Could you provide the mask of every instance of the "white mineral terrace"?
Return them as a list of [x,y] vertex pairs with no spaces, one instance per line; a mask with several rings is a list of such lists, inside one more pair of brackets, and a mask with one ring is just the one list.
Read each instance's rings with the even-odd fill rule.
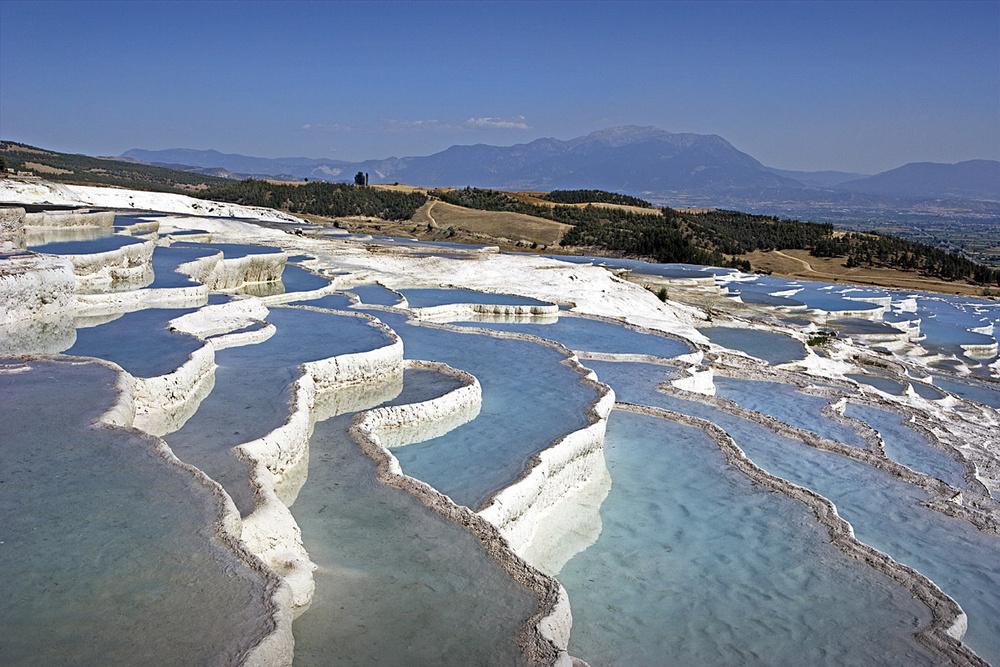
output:
[[[424,512],[471,535],[475,548],[530,603],[511,639],[520,665],[601,664],[595,644],[648,641],[622,628],[602,636],[573,570],[583,553],[613,548],[606,521],[620,529],[613,507],[627,461],[604,445],[616,415],[627,413],[701,431],[732,486],[775,491],[789,516],[802,509],[802,568],[831,566],[855,583],[875,581],[898,606],[870,612],[899,636],[898,664],[1000,665],[1000,557],[1000,477],[1000,369],[995,338],[930,350],[921,346],[919,317],[879,329],[884,314],[918,311],[924,297],[911,294],[835,297],[870,302],[871,308],[825,311],[722,298],[721,283],[746,287],[753,276],[622,279],[604,268],[535,256],[477,252],[452,257],[415,252],[418,248],[286,233],[238,217],[296,224],[289,214],[165,194],[3,179],[0,202],[170,213],[118,229],[115,248],[50,255],[25,247],[46,240],[88,243],[79,230],[112,228],[114,214],[97,210],[33,214],[0,209],[0,378],[5,388],[2,428],[36,429],[41,445],[83,428],[96,450],[128,435],[148,448],[151,462],[128,463],[118,474],[189,486],[199,513],[178,529],[194,545],[205,544],[229,576],[252,584],[226,593],[245,614],[219,625],[219,648],[209,663],[289,666],[294,659],[297,621],[328,612],[312,608],[318,580],[363,582],[363,573],[329,566],[307,547],[292,509],[311,483],[309,458],[329,456],[309,445],[317,425],[340,415],[383,492],[404,493]],[[524,422],[515,401],[533,401],[511,377],[504,404],[509,416],[483,446],[502,455],[507,441],[537,442],[532,453],[508,463],[515,473],[471,509],[409,471],[406,455],[419,447],[455,447],[455,436],[498,407],[485,378],[426,353],[411,358],[404,328],[433,340],[436,334],[536,346],[540,374],[549,362],[577,384],[552,391],[570,413],[545,416],[562,431]],[[190,464],[172,438],[205,409],[234,350],[276,381],[260,390],[260,432],[227,423],[225,455],[244,471],[241,489]],[[151,308],[166,308],[158,345],[190,341],[170,371],[146,377],[113,363],[59,354],[73,346],[78,330]],[[29,502],[102,509],[99,489],[76,495],[97,472],[70,446],[61,479],[48,478],[48,464],[22,446],[15,466],[0,466],[0,506],[19,536],[33,531],[33,508],[12,493],[14,479],[49,489]],[[57,542],[18,583],[18,596],[0,612],[0,624],[50,624],[53,581],[63,575],[58,555],[75,551]],[[960,545],[953,562],[913,537],[888,531],[883,542],[871,536],[879,516],[843,489],[872,480],[893,497],[892,516]],[[84,370],[104,382],[78,414],[28,402],[41,371],[55,378]],[[653,627],[658,640],[679,648],[670,661],[693,664],[715,649],[682,652],[699,632],[659,624],[623,597],[620,622]],[[208,244],[202,254],[180,263],[167,286],[153,286],[153,251],[182,241]],[[864,645],[866,617],[835,620],[833,660],[880,655]],[[325,319],[339,324],[307,350],[272,349],[288,326]],[[121,595],[155,615],[156,601],[141,602],[150,589],[174,592],[177,582],[156,583],[175,567],[168,562],[145,574],[151,581]],[[19,539],[0,536],[0,565],[21,573],[36,556]],[[65,628],[66,635],[119,632],[129,611],[88,619],[85,595],[78,610],[90,628]],[[678,347],[673,353],[607,348],[606,329]],[[416,400],[392,402],[414,371],[439,379],[442,390]],[[151,494],[136,501],[136,524],[149,531],[173,500]],[[329,279],[296,293],[279,282],[291,262]],[[627,511],[651,516],[679,512],[665,531],[683,533],[684,512],[650,498]],[[15,651],[0,639],[0,663],[18,665],[43,648],[26,636]],[[405,291],[457,289],[454,301],[412,307]],[[798,469],[769,448],[772,440],[793,443],[810,459]],[[350,290],[377,283],[394,305],[367,304]],[[635,585],[620,567],[603,583],[610,597]],[[977,305],[966,329],[988,338],[995,330],[980,317],[989,303]],[[820,633],[804,632],[803,655],[827,654]],[[127,637],[156,656],[154,626]],[[763,359],[774,334],[788,343],[789,357]],[[832,336],[816,337],[845,318],[869,321]],[[715,664],[737,664],[740,649],[716,647]],[[226,368],[229,395],[239,396],[239,364]],[[692,298],[662,301],[640,281]],[[755,662],[783,661],[783,656],[747,647]],[[365,591],[372,599],[414,594],[400,589]],[[714,336],[736,331],[740,350],[722,345]],[[139,531],[123,518],[101,530]],[[766,294],[794,296],[800,288],[777,285]],[[419,610],[408,609],[400,621],[420,626]],[[108,654],[96,662],[128,664],[128,657]],[[740,308],[698,308],[700,303],[733,302]],[[611,654],[641,656],[646,651],[610,647]],[[72,557],[101,563],[102,553],[83,552]],[[362,331],[355,340],[339,340],[336,330]],[[473,475],[479,460],[461,450],[468,470]],[[86,392],[67,384],[66,395],[84,399]],[[668,559],[667,549],[639,558]],[[0,432],[0,441],[22,442],[11,433]],[[768,604],[780,604],[781,594],[765,594]],[[676,602],[661,592],[664,610]]]

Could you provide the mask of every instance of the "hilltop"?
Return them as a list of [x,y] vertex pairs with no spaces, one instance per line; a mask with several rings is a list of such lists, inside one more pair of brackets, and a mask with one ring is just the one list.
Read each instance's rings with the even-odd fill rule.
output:
[[834,171],[790,171],[767,166],[720,136],[670,132],[654,127],[625,126],[605,129],[568,140],[545,138],[511,146],[457,145],[431,155],[377,159],[354,162],[305,158],[272,159],[181,149],[156,151],[130,150],[124,156],[154,164],[206,173],[264,178],[350,181],[359,170],[369,175],[371,184],[413,183],[432,188],[463,188],[467,186],[510,191],[545,191],[555,189],[588,189],[620,192],[672,207],[717,207],[782,217],[827,222],[855,231],[875,230],[963,252],[982,262],[1000,266],[1000,247],[995,240],[1000,224],[1000,161],[972,160],[955,164],[913,163],[875,175]]
[[[126,161],[63,154],[5,141],[0,153],[15,171],[27,170],[60,181],[166,191],[188,191],[208,200],[274,208],[354,232],[405,236],[425,240],[494,245],[506,250],[561,254],[622,256],[671,263],[710,264],[812,279],[837,280],[943,291],[988,294],[1000,284],[1000,273],[953,252],[886,234],[836,231],[833,225],[724,209],[694,209],[659,207],[640,197],[599,189],[535,190],[452,189],[391,185],[366,187],[322,182],[279,183],[255,179],[239,181]],[[636,132],[607,132],[575,145],[584,152],[600,145],[633,146]],[[703,144],[695,134],[671,139],[690,148]],[[653,140],[663,137],[657,132],[637,133]],[[723,151],[728,144],[714,139],[710,143]]]

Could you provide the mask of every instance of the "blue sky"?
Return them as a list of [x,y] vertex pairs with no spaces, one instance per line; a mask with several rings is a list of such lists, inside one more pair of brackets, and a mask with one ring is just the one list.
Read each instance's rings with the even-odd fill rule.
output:
[[1000,2],[549,2],[340,3],[168,2],[27,2],[0,0],[0,137],[58,150],[112,156],[132,148],[207,148],[267,157],[304,156],[352,160],[432,153],[457,143],[510,145],[548,136],[566,139],[618,124],[654,125],[670,131],[718,134],[771,167],[809,170],[832,169],[873,173],[914,161],[953,162],[975,158],[1000,159]]

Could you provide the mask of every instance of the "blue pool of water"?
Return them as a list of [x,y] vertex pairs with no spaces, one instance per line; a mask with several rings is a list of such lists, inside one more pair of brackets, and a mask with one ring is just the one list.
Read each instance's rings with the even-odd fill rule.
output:
[[[476,538],[460,526],[438,515],[402,490],[376,482],[373,464],[346,434],[354,415],[346,414],[318,424],[311,439],[308,480],[292,508],[311,559],[317,564],[315,596],[308,611],[294,622],[296,666],[324,665],[393,664],[521,665],[520,653],[514,640],[518,628],[535,613],[537,598],[501,571]],[[405,371],[402,392],[390,404],[417,402],[441,395],[456,386],[454,380],[430,370]]]
[[891,395],[901,396],[905,390],[905,386],[901,383],[887,377],[857,373],[848,373],[846,376],[862,384],[868,385]]
[[95,428],[90,425],[116,401],[116,373],[102,366],[31,362],[31,372],[0,373],[0,390],[5,406],[0,415],[0,512],[3,524],[0,551],[4,603],[0,607],[0,661],[7,665],[48,665],[225,664],[247,651],[268,627],[269,600],[263,589],[267,581],[240,561],[208,528],[221,517],[213,499],[189,471],[168,463],[152,451],[153,442],[128,429]]
[[558,321],[551,324],[476,322],[457,323],[457,325],[528,334],[558,342],[575,351],[617,354],[640,354],[668,358],[692,352],[689,346],[681,341],[653,334],[643,333],[618,324],[580,317],[562,316]]
[[779,307],[799,308],[806,306],[803,302],[791,298],[774,296],[766,293],[747,290],[731,290],[731,294],[738,295],[744,303],[756,305]]
[[301,292],[321,289],[329,286],[329,279],[311,272],[301,267],[286,264],[281,277],[281,281],[283,284],[286,292]]
[[867,406],[849,403],[845,410],[845,415],[859,420],[876,429],[883,439],[886,454],[892,459],[912,469],[940,479],[959,488],[968,488],[964,480],[964,472],[962,466],[944,451],[930,445],[924,436],[904,425],[901,417],[894,413]]
[[298,305],[305,305],[331,309],[336,310],[343,310],[351,308],[352,304],[352,300],[348,295],[340,293],[326,295],[320,298],[296,301],[291,303]]
[[716,274],[705,266],[676,263],[659,264],[635,260],[587,256],[553,255],[545,255],[546,258],[578,264],[591,264],[613,270],[628,270],[638,274],[658,276],[666,278],[681,279],[704,278],[714,278]]
[[732,400],[742,407],[769,415],[795,427],[810,431],[823,437],[856,447],[865,448],[866,442],[856,431],[848,426],[832,421],[821,414],[822,407],[829,403],[830,399],[801,393],[793,386],[775,382],[753,381],[717,376],[715,380],[717,395]]
[[463,304],[467,303],[476,304],[505,305],[540,306],[551,305],[551,304],[531,298],[505,294],[497,294],[461,289],[415,289],[400,290],[411,307],[416,308],[430,307],[448,304]]
[[[924,492],[876,468],[835,454],[814,449],[798,441],[780,436],[758,424],[732,416],[702,403],[668,397],[655,390],[663,376],[657,366],[590,362],[602,380],[611,384],[620,400],[663,407],[712,421],[728,432],[755,463],[771,473],[817,492],[835,503],[840,514],[853,525],[858,539],[916,569],[932,580],[959,603],[969,616],[969,628],[964,641],[988,662],[1000,662],[1000,538],[979,531],[969,523],[934,512],[920,505],[927,497]],[[784,400],[782,395],[770,395],[776,403]]]
[[[985,326],[990,323],[990,318],[976,307],[976,303],[967,299],[961,301],[944,297],[926,297],[917,299],[917,314],[921,319],[921,333],[927,337],[920,344],[931,352],[956,355],[961,359],[964,352],[960,345],[988,345],[996,343],[996,337],[969,331],[969,328]],[[991,363],[992,359],[981,360],[986,364]]]
[[546,448],[556,439],[587,424],[586,411],[597,396],[596,390],[581,384],[579,374],[561,362],[566,358],[554,349],[531,342],[455,332],[405,324],[405,316],[378,312],[379,317],[402,337],[407,358],[439,361],[473,374],[481,382],[483,397],[482,408],[478,417],[443,436],[393,450],[405,473],[428,483],[460,504],[476,509],[494,492],[507,486],[517,479],[531,455]]
[[361,318],[292,308],[271,308],[267,319],[278,329],[270,339],[258,344],[226,349],[216,353],[215,387],[182,429],[164,437],[179,458],[202,469],[227,490],[242,513],[246,514],[254,507],[247,480],[247,468],[229,452],[234,446],[262,437],[284,423],[288,416],[292,385],[300,375],[298,365],[305,362],[378,348],[389,343],[388,337]]
[[938,400],[944,397],[945,394],[932,386],[918,382],[911,382],[911,385],[916,393],[923,398],[930,400]]
[[363,304],[371,305],[394,306],[400,304],[400,299],[398,295],[382,286],[377,284],[365,284],[350,288],[349,292],[353,293],[358,296]]
[[116,227],[127,227],[138,223],[151,221],[168,216],[166,214],[148,213],[130,214],[116,213],[112,224]]
[[154,250],[152,258],[152,265],[155,275],[154,282],[148,287],[155,288],[166,288],[189,287],[198,283],[188,276],[177,271],[179,265],[214,253],[214,251],[203,248],[171,247],[158,246]]
[[128,245],[143,243],[143,239],[120,235],[111,235],[88,240],[68,241],[50,243],[32,247],[33,251],[37,252],[62,255],[93,254],[117,250]]
[[78,329],[75,343],[63,354],[95,357],[114,362],[134,376],[145,378],[168,374],[181,366],[193,351],[202,347],[204,343],[196,338],[185,334],[170,331],[167,326],[169,321],[194,309],[148,309],[125,314],[114,320],[98,326]]
[[830,320],[827,324],[841,333],[848,335],[871,335],[875,334],[896,335],[904,333],[903,330],[884,322],[879,322],[858,318],[846,318],[840,319]]
[[574,615],[569,653],[595,665],[880,664],[905,665],[934,664],[934,660],[912,637],[915,622],[928,623],[929,611],[888,578],[837,551],[807,506],[759,486],[728,465],[717,445],[700,430],[656,418],[615,411],[610,418],[604,453],[612,476],[612,487],[600,510],[603,529],[596,543],[570,560],[557,577],[568,591]]
[[995,389],[989,385],[970,379],[957,379],[936,373],[932,375],[934,384],[964,399],[974,401],[1000,410],[1000,389]]
[[804,359],[807,354],[805,347],[798,341],[788,336],[774,332],[747,329],[720,327],[711,327],[698,329],[712,342],[727,348],[741,351],[749,355],[763,360],[773,365],[791,362]]

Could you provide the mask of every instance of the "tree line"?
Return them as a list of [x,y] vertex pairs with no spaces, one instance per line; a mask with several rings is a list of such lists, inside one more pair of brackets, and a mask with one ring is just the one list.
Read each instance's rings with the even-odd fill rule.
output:
[[601,203],[632,206],[644,208],[654,208],[652,204],[644,200],[627,195],[599,190],[554,190],[550,192],[539,194],[539,198],[556,203],[566,204]]
[[228,183],[201,191],[197,195],[203,198],[252,206],[262,206],[286,210],[292,213],[309,214],[331,217],[363,216],[380,218],[386,220],[408,220],[428,200],[425,194],[417,192],[408,193],[339,183],[312,182],[299,185],[277,184],[255,178],[241,181]]
[[[753,251],[803,249],[818,257],[845,257],[845,267],[872,266],[914,271],[946,280],[966,280],[985,285],[1000,285],[1000,271],[977,263],[958,254],[929,245],[875,232],[836,235],[832,223],[814,223],[727,210],[712,210],[693,214],[665,207],[647,214],[598,206],[549,206],[525,203],[504,192],[473,188],[435,193],[444,201],[469,208],[522,213],[572,225],[561,241],[562,245],[592,247],[620,254],[651,258],[661,263],[688,263],[735,267],[745,271],[751,271],[750,262],[741,256]],[[613,198],[595,194],[603,191],[578,190],[569,195],[556,197],[573,201],[590,197],[602,197],[606,203]]]

